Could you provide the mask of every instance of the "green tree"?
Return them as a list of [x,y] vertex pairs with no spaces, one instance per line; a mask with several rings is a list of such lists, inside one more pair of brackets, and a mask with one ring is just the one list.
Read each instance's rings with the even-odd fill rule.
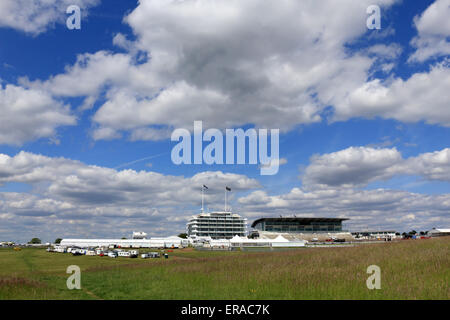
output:
[[125,237],[120,238],[123,240],[127,240],[127,238]]
[[177,236],[180,238],[186,239],[188,235],[185,233],[181,233]]
[[41,240],[38,238],[32,238],[30,242],[28,243],[31,244],[41,244]]
[[54,242],[56,244],[60,244],[62,240],[61,238],[57,238]]

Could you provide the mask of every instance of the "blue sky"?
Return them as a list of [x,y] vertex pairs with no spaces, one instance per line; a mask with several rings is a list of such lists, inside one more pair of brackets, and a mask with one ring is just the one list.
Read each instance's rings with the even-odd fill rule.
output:
[[[153,236],[183,233],[186,220],[200,208],[200,185],[208,184],[207,202],[211,208],[223,208],[223,187],[231,185],[231,207],[251,221],[259,217],[285,215],[348,217],[347,230],[365,229],[428,230],[433,227],[449,227],[450,197],[449,100],[450,72],[449,67],[450,27],[448,23],[450,1],[397,1],[393,0],[308,3],[295,1],[276,2],[250,1],[149,1],[89,0],[37,2],[24,10],[23,1],[7,1],[0,9],[0,113],[0,240],[26,241],[35,236],[49,241],[57,237],[78,237],[123,236],[142,229]],[[257,128],[280,129],[280,156],[283,160],[277,175],[263,176],[258,165],[176,165],[172,163],[170,134],[176,127],[191,130],[194,120],[202,120],[205,128]],[[66,28],[66,7],[71,4],[80,5],[82,14],[80,31]],[[368,30],[366,9],[371,3],[381,6],[381,30]]]

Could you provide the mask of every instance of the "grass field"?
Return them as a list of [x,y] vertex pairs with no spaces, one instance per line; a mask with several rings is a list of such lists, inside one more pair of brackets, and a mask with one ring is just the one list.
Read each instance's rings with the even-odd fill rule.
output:
[[[45,249],[27,248],[17,252],[9,248],[0,249],[0,299],[449,299],[450,261],[450,237],[425,240],[412,240],[344,248],[307,248],[278,252],[200,252],[189,249],[174,251],[168,259],[137,259],[88,256],[74,256],[70,254],[48,253]],[[81,269],[81,290],[67,290],[65,269],[70,265],[78,265]],[[374,264],[381,268],[381,290],[368,290],[366,286],[367,267]]]

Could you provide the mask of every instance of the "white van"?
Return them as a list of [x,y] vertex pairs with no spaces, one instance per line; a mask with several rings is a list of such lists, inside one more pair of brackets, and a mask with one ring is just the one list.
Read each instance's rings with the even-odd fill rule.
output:
[[113,252],[108,252],[108,257],[115,258],[117,258],[117,253]]
[[150,258],[160,258],[160,253],[158,252],[150,252],[142,254],[141,253],[141,258],[145,259]]
[[121,257],[130,257],[131,255],[131,253],[127,251],[120,251],[119,253],[118,251],[118,256]]

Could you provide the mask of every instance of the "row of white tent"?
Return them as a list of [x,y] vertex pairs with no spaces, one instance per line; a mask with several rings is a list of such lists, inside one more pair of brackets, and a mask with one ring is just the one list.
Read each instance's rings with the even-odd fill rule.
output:
[[246,237],[240,237],[236,235],[231,239],[222,239],[214,240],[212,239],[207,242],[205,242],[203,246],[209,246],[213,248],[217,248],[250,247],[305,247],[307,242],[306,240],[301,240],[291,241],[287,239],[280,235],[273,239],[250,239]]

